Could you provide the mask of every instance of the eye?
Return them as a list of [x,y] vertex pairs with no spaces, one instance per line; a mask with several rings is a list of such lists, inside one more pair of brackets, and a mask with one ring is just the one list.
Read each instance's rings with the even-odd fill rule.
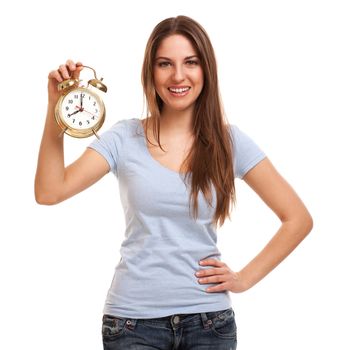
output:
[[160,67],[167,67],[170,63],[171,62],[164,61],[163,62],[159,62],[158,65]]
[[197,65],[199,62],[195,60],[189,60],[185,62],[189,64],[192,65]]

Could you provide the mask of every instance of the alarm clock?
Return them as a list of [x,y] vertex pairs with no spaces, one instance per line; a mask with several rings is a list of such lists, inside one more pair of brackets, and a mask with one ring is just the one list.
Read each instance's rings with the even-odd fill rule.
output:
[[103,124],[105,119],[105,107],[102,99],[99,95],[98,91],[107,92],[107,87],[102,82],[103,78],[97,79],[96,73],[94,69],[88,66],[82,66],[91,69],[94,73],[94,79],[89,79],[87,86],[79,86],[81,80],[75,79],[68,79],[58,84],[57,89],[63,93],[58,100],[55,109],[55,118],[58,125],[62,128],[62,132],[77,138],[83,138],[88,137],[94,134],[98,138],[97,132]]

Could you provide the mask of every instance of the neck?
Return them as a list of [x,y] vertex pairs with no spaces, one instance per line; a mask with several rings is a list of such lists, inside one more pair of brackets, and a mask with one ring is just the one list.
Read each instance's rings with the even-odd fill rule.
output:
[[160,122],[161,128],[165,133],[170,132],[174,134],[180,135],[191,134],[193,133],[193,110],[187,110],[179,111],[169,110],[164,107],[161,113],[161,118]]

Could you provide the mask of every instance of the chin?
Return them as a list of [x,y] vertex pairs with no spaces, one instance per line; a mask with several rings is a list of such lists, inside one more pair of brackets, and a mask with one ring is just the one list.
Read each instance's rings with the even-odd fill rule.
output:
[[177,111],[184,111],[193,108],[195,104],[194,103],[186,104],[176,104],[170,103],[172,104],[164,104],[164,107],[165,105],[167,109]]
[[177,106],[167,106],[168,110],[174,110],[172,111],[182,112],[188,110],[192,108],[192,106],[183,106],[185,107]]

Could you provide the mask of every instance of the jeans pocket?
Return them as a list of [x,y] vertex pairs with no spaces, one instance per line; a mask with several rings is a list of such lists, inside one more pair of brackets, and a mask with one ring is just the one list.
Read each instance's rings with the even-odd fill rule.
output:
[[212,322],[212,326],[211,328],[213,332],[217,337],[225,339],[236,339],[237,337],[237,329],[235,320],[235,316],[234,312],[232,308],[223,311],[219,313],[211,320]]
[[126,318],[118,317],[110,315],[103,315],[102,330],[102,334],[103,338],[107,340],[111,340],[116,338],[120,336],[124,333],[125,329],[126,322]]

